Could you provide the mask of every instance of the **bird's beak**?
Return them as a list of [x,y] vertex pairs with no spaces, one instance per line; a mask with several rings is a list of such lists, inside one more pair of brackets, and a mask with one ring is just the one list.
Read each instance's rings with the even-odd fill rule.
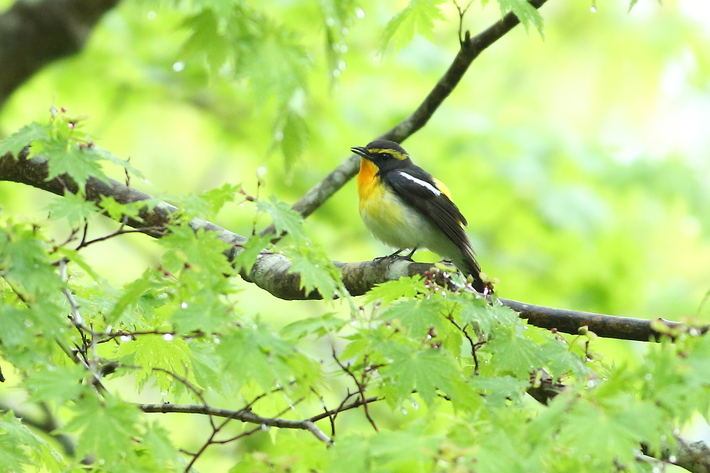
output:
[[369,153],[365,147],[352,147],[351,150],[353,153],[367,159],[370,159]]

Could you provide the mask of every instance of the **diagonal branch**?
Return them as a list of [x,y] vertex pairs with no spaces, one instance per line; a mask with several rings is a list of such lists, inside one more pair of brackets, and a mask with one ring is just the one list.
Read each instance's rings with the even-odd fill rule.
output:
[[[520,313],[530,324],[567,333],[577,334],[579,328],[584,327],[603,337],[642,341],[657,340],[664,333],[687,330],[683,324],[662,319],[646,320],[543,307],[505,299],[499,299],[500,303]],[[422,275],[432,270],[432,264],[388,259],[351,263],[334,262],[341,272],[344,285],[351,295],[356,296],[363,294],[376,285],[405,276]],[[290,273],[291,262],[283,255],[264,252],[258,259],[250,273],[240,275],[247,281],[255,284],[278,298],[289,300],[322,299],[318,292],[306,293],[301,287],[299,273]],[[47,160],[39,155],[27,160],[26,148],[16,160],[9,152],[0,158],[0,180],[23,183],[62,196],[66,191],[77,192],[77,186],[69,176],[63,175],[47,181]],[[156,201],[150,195],[140,192],[114,180],[105,183],[94,178],[89,178],[86,184],[86,198],[98,205],[102,196],[110,196],[122,204],[141,201]],[[143,231],[154,238],[160,238],[165,233],[159,229],[170,223],[171,215],[179,209],[169,204],[160,202],[140,209],[140,220],[123,217],[121,223]],[[189,224],[191,228],[218,232],[219,238],[233,246],[225,255],[232,262],[248,239],[201,219],[193,219]],[[695,329],[705,334],[707,327]]]
[[[472,38],[466,32],[466,37],[461,43],[461,47],[448,69],[418,107],[407,117],[388,131],[378,137],[400,143],[423,127],[443,102],[451,93],[461,80],[471,64],[482,52],[518,25],[521,21],[511,12],[504,15],[501,19],[479,34]],[[304,218],[310,215],[355,176],[358,170],[360,159],[358,155],[351,155],[310,190],[293,205],[292,209],[299,212]],[[527,0],[534,8],[539,9],[548,0]],[[262,232],[262,235],[276,233],[274,228],[270,226]]]

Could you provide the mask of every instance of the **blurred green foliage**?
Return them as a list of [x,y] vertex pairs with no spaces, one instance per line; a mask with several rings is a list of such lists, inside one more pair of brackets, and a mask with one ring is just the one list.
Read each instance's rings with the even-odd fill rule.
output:
[[[556,471],[606,471],[610,457],[634,464],[629,452],[642,440],[651,443],[704,410],[707,341],[687,340],[677,347],[648,348],[638,343],[593,340],[591,352],[604,354],[605,364],[581,363],[578,340],[571,339],[573,358],[542,331],[527,329],[512,316],[499,328],[496,318],[467,299],[457,302],[456,318],[498,338],[484,346],[482,376],[469,384],[470,359],[461,353],[462,336],[441,316],[443,308],[407,286],[378,289],[384,308],[365,307],[372,319],[349,326],[350,303],[283,302],[238,279],[221,277],[231,271],[219,256],[219,242],[180,231],[158,243],[138,234],[116,238],[73,255],[73,291],[100,324],[226,333],[218,345],[197,337],[183,346],[153,334],[100,355],[143,366],[170,346],[161,368],[191,375],[196,386],[213,386],[214,393],[247,402],[277,381],[305,380],[264,409],[275,415],[324,378],[316,359],[335,371],[330,345],[360,361],[352,368],[364,377],[367,363],[386,363],[374,393],[385,393],[391,406],[371,405],[383,431],[374,435],[360,409],[340,415],[342,438],[328,453],[309,433],[273,429],[245,439],[239,446],[212,447],[203,458],[204,471],[284,471],[288,467],[338,471],[413,471],[435,458],[439,471],[452,471],[460,459],[475,458],[492,471],[531,471],[545,463],[552,436],[570,452],[595,451],[594,463],[555,450]],[[707,53],[710,13],[700,1],[628,2],[617,0],[582,2],[551,0],[539,11],[544,19],[544,41],[536,32],[540,21],[531,16],[532,28],[516,28],[477,59],[464,79],[426,126],[404,144],[415,161],[447,184],[470,223],[469,231],[484,272],[500,279],[499,295],[532,303],[646,318],[707,321],[707,307],[700,305],[710,286],[709,197],[710,57]],[[301,258],[302,269],[314,270],[310,283],[333,294],[340,286],[330,266],[315,271],[315,262],[368,260],[387,251],[368,235],[357,214],[354,186],[349,184],[303,223],[289,220],[286,208],[346,157],[351,146],[363,145],[411,113],[446,69],[458,46],[458,13],[453,3],[436,1],[233,1],[173,1],[126,1],[105,16],[82,54],[49,66],[18,90],[0,113],[0,138],[23,131],[4,145],[15,151],[27,138],[76,147],[64,134],[46,135],[45,124],[51,107],[66,108],[70,116],[90,115],[83,127],[107,154],[86,154],[83,168],[55,159],[56,171],[72,170],[81,179],[97,173],[96,162],[108,160],[121,166],[99,171],[121,180],[126,166],[147,178],[132,177],[131,184],[155,196],[183,196],[176,202],[189,212],[216,214],[215,223],[246,236],[277,219],[293,234],[289,256]],[[4,181],[0,186],[1,217],[15,220],[4,227],[3,258],[15,258],[18,289],[35,295],[39,303],[28,311],[4,287],[3,315],[22,318],[37,331],[30,334],[23,324],[3,325],[3,373],[13,384],[21,373],[39,369],[35,354],[60,371],[33,380],[31,401],[68,400],[89,391],[59,386],[62,379],[81,380],[81,372],[73,367],[49,334],[65,330],[63,283],[52,266],[54,247],[91,209]],[[66,429],[79,434],[78,454],[94,453],[111,462],[120,451],[131,451],[133,464],[151,471],[179,463],[171,443],[196,450],[209,432],[204,419],[161,418],[161,426],[138,419],[137,412],[115,398],[105,406],[89,401],[62,415],[73,420]],[[541,365],[580,381],[591,365],[603,388],[559,397],[549,408],[533,407],[524,394],[529,369]],[[121,399],[141,402],[133,386],[146,389],[155,401],[186,397],[176,379],[142,371],[109,382]],[[23,458],[50,468],[57,460],[44,442],[7,415],[0,419],[0,429],[13,437],[6,466]],[[474,35],[500,17],[499,5],[475,3],[469,8],[462,25]],[[140,440],[155,457],[147,459],[133,444],[90,443],[100,426]],[[37,239],[30,222],[44,222],[48,208],[54,220],[45,228],[56,241]],[[115,223],[92,216],[89,238],[112,232]],[[239,187],[260,198],[259,211],[233,198]],[[432,351],[421,341],[434,326],[446,352]],[[348,380],[331,376],[329,400],[337,399]],[[435,397],[436,388],[455,401],[452,407]],[[167,291],[158,263],[174,278]],[[273,329],[313,316],[277,335]],[[0,397],[23,400],[1,385]],[[479,419],[456,417],[462,411],[479,413]],[[249,368],[235,374],[228,369],[244,362]],[[432,253],[419,252],[418,260],[434,261]],[[183,268],[186,261],[203,270],[201,274]],[[340,331],[347,337],[311,337]],[[394,339],[387,338],[393,324],[400,331]],[[520,1],[499,3],[523,9]],[[35,353],[12,348],[33,345]],[[401,294],[409,299],[388,304]]]

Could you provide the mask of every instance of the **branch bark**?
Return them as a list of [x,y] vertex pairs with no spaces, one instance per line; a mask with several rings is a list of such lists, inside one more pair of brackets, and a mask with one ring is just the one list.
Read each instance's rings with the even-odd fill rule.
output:
[[0,16],[0,109],[16,88],[48,63],[81,51],[94,27],[106,11],[114,7],[120,0],[18,0],[12,7]]
[[[576,334],[579,328],[585,326],[598,335],[610,338],[644,341],[657,340],[662,334],[657,329],[662,328],[669,331],[686,329],[683,324],[662,319],[647,320],[544,307],[506,299],[497,299],[500,303],[520,313],[521,317],[527,318],[530,324],[567,333]],[[374,261],[347,263],[334,262],[342,272],[343,282],[351,295],[360,296],[378,284],[405,276],[422,275],[431,270],[433,265],[429,263],[417,263],[404,260],[380,259]],[[289,272],[292,264],[284,255],[263,252],[249,274],[242,274],[243,278],[281,299],[292,300],[321,299],[321,295],[316,292],[306,293],[301,287],[299,274]],[[27,147],[16,159],[9,152],[0,158],[0,180],[22,183],[62,196],[67,192],[76,193],[78,189],[72,178],[66,174],[47,181],[48,171],[47,159],[37,155],[29,159]],[[86,184],[86,199],[99,205],[102,196],[110,196],[122,204],[156,199],[148,195],[114,180],[106,183],[90,177]],[[161,229],[167,225],[177,208],[165,202],[160,202],[154,206],[144,207],[140,212],[140,220],[127,218],[124,223],[155,238],[160,238],[165,234]],[[248,239],[202,219],[193,219],[189,224],[193,230],[202,229],[218,232],[220,239],[232,245],[226,256],[232,262]],[[697,329],[702,333],[707,332],[707,327]]]
[[204,405],[183,405],[177,404],[163,403],[161,404],[139,404],[138,408],[146,413],[178,413],[201,414],[231,419],[235,419],[247,423],[251,423],[264,426],[293,429],[306,430],[310,432],[319,440],[328,444],[333,444],[332,440],[320,429],[316,426],[314,421],[310,419],[300,420],[292,420],[280,418],[273,418],[263,417],[256,414],[249,410],[242,410],[238,411],[213,407]]

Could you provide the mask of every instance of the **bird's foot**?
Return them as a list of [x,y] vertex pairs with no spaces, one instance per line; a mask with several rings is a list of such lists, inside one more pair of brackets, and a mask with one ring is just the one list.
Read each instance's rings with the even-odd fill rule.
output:
[[414,261],[412,259],[413,254],[415,253],[417,249],[415,247],[409,254],[401,256],[400,253],[405,249],[400,249],[389,255],[374,258],[373,262],[378,262],[384,260],[390,259],[395,260],[401,259],[410,261]]

